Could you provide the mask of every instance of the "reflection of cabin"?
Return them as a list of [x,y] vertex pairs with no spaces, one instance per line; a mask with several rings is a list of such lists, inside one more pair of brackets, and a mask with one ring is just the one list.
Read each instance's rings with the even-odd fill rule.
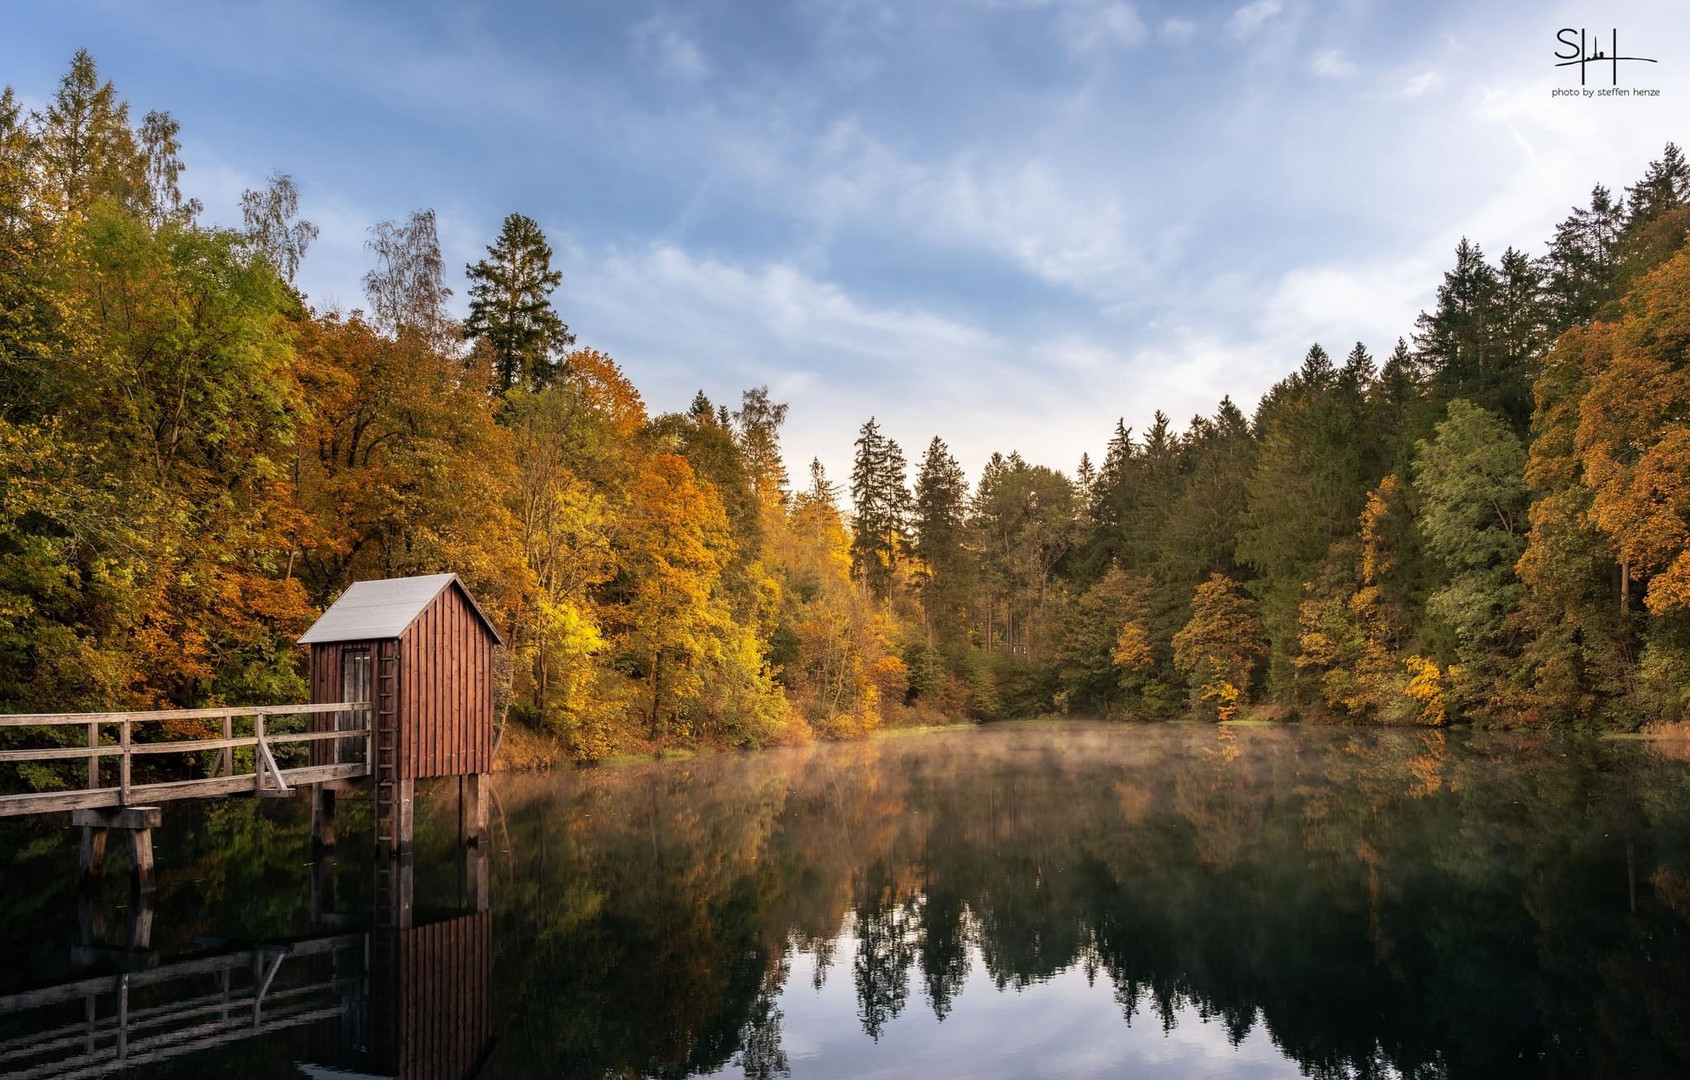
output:
[[[311,649],[311,697],[313,702],[372,701],[373,727],[368,751],[375,780],[377,837],[399,852],[409,847],[415,780],[439,777],[469,777],[469,807],[477,836],[485,819],[485,794],[480,778],[491,771],[493,742],[493,656],[503,639],[455,573],[354,583],[299,640]],[[360,751],[357,738],[317,742],[315,753],[341,758]],[[334,713],[314,718],[318,730],[338,730]]]

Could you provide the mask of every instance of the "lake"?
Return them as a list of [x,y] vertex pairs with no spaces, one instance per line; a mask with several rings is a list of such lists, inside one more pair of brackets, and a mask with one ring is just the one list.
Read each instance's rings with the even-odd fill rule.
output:
[[61,827],[7,825],[0,944],[0,1075],[73,1075],[76,1055],[115,1053],[116,1015],[154,1025],[129,1035],[126,1060],[153,1053],[137,1074],[287,1076],[325,1067],[398,1075],[734,1077],[1647,1077],[1690,1073],[1690,769],[1674,744],[1420,730],[1028,722],[780,750],[496,779],[491,847],[484,858],[458,849],[455,784],[424,790],[414,863],[398,877],[368,849],[368,808],[355,799],[343,810],[337,856],[313,861],[305,799],[166,806],[155,902],[138,904],[113,865],[100,892],[78,891],[75,835]]

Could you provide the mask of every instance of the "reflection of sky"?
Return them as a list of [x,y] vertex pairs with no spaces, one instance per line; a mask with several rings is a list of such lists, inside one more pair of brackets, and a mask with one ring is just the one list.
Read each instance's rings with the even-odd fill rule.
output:
[[[1240,1045],[1233,1047],[1220,1020],[1204,1020],[1193,1007],[1177,1007],[1175,1027],[1165,1032],[1150,1000],[1142,998],[1129,1025],[1107,974],[1099,972],[1090,986],[1080,965],[1022,989],[997,989],[977,948],[969,947],[969,974],[944,1021],[938,1023],[923,991],[919,966],[910,970],[910,994],[902,1012],[886,1024],[877,1043],[863,1033],[852,971],[857,939],[847,931],[839,940],[822,989],[814,990],[815,957],[795,953],[790,974],[775,1003],[782,1015],[782,1044],[795,1080],[832,1077],[909,1078],[965,1077],[986,1080],[1030,1077],[1241,1078],[1301,1077],[1297,1064],[1281,1055],[1259,1021]],[[742,1075],[736,1063],[717,1076]]]
[[[1317,339],[1340,357],[1358,337],[1382,356],[1428,301],[1463,232],[1494,256],[1511,243],[1534,251],[1593,183],[1627,184],[1681,127],[1690,86],[1690,8],[1680,0],[1382,3],[1377,0],[807,0],[783,4],[616,0],[375,3],[63,0],[6,6],[0,70],[31,105],[45,100],[74,48],[87,45],[136,110],[170,109],[184,124],[188,188],[213,222],[234,223],[239,192],[279,167],[299,179],[305,213],[324,228],[301,279],[315,302],[359,303],[366,227],[425,205],[437,208],[458,309],[465,303],[462,272],[513,209],[533,215],[553,238],[565,276],[559,306],[582,340],[616,355],[657,410],[682,409],[700,386],[720,402],[764,381],[792,405],[786,449],[795,471],[815,453],[840,474],[857,426],[873,412],[913,458],[935,433],[951,441],[972,476],[995,448],[1070,470],[1084,449],[1099,454],[1117,416],[1140,429],[1158,405],[1180,422],[1230,392],[1247,407]],[[1577,75],[1553,67],[1557,28],[1617,29],[1622,50],[1660,59],[1624,73],[1662,98],[1575,102],[1550,97]]]

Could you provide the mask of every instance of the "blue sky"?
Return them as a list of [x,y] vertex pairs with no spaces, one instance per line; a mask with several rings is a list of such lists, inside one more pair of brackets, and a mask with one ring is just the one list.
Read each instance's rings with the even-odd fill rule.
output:
[[[433,206],[461,310],[463,272],[514,209],[536,218],[552,239],[565,280],[555,300],[581,341],[615,355],[656,411],[682,408],[700,386],[720,403],[761,382],[792,405],[784,447],[795,476],[813,454],[841,473],[857,426],[872,413],[913,459],[938,433],[974,473],[993,449],[1070,470],[1084,449],[1098,456],[1117,416],[1141,429],[1157,407],[1183,421],[1229,393],[1247,408],[1317,340],[1339,354],[1361,339],[1379,356],[1412,327],[1463,233],[1497,256],[1509,243],[1537,252],[1554,223],[1596,183],[1630,183],[1667,140],[1690,138],[1679,122],[1690,84],[1690,4],[1300,2],[1120,3],[1109,0],[839,0],[795,3],[333,4],[299,2],[143,4],[61,1],[8,7],[0,73],[31,104],[47,98],[75,48],[86,46],[137,111],[168,109],[183,123],[188,188],[215,223],[238,223],[238,195],[277,168],[292,174],[321,233],[299,282],[317,305],[358,306],[369,225]],[[1557,28],[1618,29],[1625,51],[1661,60],[1620,81],[1661,88],[1660,99],[1568,101],[1550,96],[1571,77],[1552,66]]]

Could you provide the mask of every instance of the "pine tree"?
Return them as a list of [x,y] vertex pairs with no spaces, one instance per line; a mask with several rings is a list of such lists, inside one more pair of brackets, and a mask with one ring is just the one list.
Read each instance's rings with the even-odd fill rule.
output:
[[1668,142],[1661,158],[1650,163],[1643,178],[1636,184],[1626,189],[1627,212],[1625,222],[1625,232],[1632,233],[1670,212],[1690,203],[1690,166],[1678,145]]
[[799,497],[801,501],[818,506],[824,506],[837,512],[840,492],[838,485],[829,480],[824,467],[819,458],[813,458],[809,467],[810,484]]
[[922,594],[930,631],[934,620],[947,621],[960,604],[965,554],[964,544],[968,487],[964,472],[943,441],[935,435],[929,446],[920,467],[916,483],[913,521],[915,536],[914,550],[923,565]]
[[901,555],[909,511],[906,462],[897,443],[882,435],[875,419],[871,417],[863,426],[857,439],[851,490],[855,513],[852,544],[853,568],[877,597],[885,597],[889,591],[894,569]]
[[1625,217],[1624,200],[1615,200],[1604,186],[1593,187],[1589,208],[1575,208],[1570,216],[1558,225],[1542,265],[1547,336],[1552,340],[1568,327],[1588,320],[1617,293],[1620,234]]
[[468,267],[470,310],[464,326],[465,338],[485,341],[491,349],[495,372],[501,389],[507,392],[520,384],[540,389],[552,383],[559,372],[559,354],[576,340],[557,313],[549,297],[561,282],[562,274],[550,267],[553,253],[537,223],[520,213],[508,215],[498,238],[488,249],[488,257]]
[[741,408],[733,415],[738,441],[755,495],[765,502],[778,504],[784,500],[789,477],[780,454],[779,431],[788,413],[788,405],[771,401],[767,385],[743,391]]
[[1260,437],[1248,486],[1248,508],[1237,536],[1237,560],[1255,571],[1250,590],[1262,600],[1262,614],[1272,646],[1270,681],[1276,691],[1289,688],[1295,675],[1293,661],[1298,645],[1297,619],[1305,581],[1310,581],[1333,543],[1351,536],[1369,481],[1371,447],[1367,445],[1366,400],[1356,387],[1338,380],[1326,352],[1317,345],[1311,348],[1299,372],[1273,387],[1258,408],[1255,427]]
[[1441,403],[1460,397],[1482,403],[1489,402],[1497,386],[1499,359],[1495,342],[1499,284],[1497,274],[1484,257],[1480,248],[1463,237],[1456,248],[1456,266],[1444,275],[1443,284],[1438,288],[1435,310],[1419,315],[1415,337],[1416,346],[1429,371],[1434,393]]

